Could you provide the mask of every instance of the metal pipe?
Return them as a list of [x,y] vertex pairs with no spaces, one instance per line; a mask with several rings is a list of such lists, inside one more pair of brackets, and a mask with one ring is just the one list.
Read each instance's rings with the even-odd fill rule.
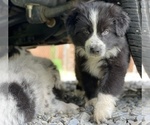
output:
[[39,5],[40,4],[35,4],[31,3],[26,5],[27,18],[30,23],[43,23],[48,21],[48,23],[50,19],[58,16],[70,9],[73,8],[76,3],[77,2],[71,1],[66,3],[65,4],[54,7],[48,8],[50,7]]
[[72,1],[71,1],[69,2],[68,2],[62,5],[54,7],[54,8],[43,7],[43,10],[42,10],[45,17],[49,19],[50,18],[58,16],[58,15],[63,13],[67,11],[68,10],[73,8],[76,2]]

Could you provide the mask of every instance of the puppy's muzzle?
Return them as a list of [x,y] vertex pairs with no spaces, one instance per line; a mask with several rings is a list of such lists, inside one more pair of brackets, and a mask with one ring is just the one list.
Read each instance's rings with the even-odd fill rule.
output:
[[89,50],[90,54],[95,55],[99,55],[103,54],[104,50],[104,46],[101,44],[95,43],[91,43],[89,46]]

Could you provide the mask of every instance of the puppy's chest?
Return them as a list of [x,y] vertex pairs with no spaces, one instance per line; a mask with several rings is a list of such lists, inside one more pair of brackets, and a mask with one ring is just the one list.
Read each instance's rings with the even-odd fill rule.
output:
[[100,79],[101,78],[103,77],[105,71],[104,70],[104,66],[106,66],[106,62],[103,60],[97,57],[90,57],[85,61],[84,66],[84,71],[88,72],[89,73],[93,76]]

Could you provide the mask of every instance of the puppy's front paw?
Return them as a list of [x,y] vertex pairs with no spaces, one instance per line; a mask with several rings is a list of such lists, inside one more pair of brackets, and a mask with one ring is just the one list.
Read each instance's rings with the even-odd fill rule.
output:
[[100,123],[100,121],[106,121],[106,119],[111,118],[111,115],[114,109],[114,106],[113,105],[109,106],[104,104],[100,102],[99,102],[95,105],[94,112],[94,120],[98,123]]
[[98,97],[97,103],[95,104],[94,109],[94,119],[98,124],[102,121],[106,121],[109,117],[110,118],[115,107],[116,101],[116,97],[111,96],[113,95],[99,94]]

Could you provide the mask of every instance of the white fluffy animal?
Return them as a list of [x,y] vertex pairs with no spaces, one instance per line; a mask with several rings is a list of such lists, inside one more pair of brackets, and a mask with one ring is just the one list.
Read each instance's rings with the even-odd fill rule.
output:
[[49,60],[44,58],[35,57],[29,53],[29,52],[24,49],[16,47],[14,47],[9,49],[9,60],[7,55],[8,54],[6,54],[0,58],[0,77],[1,75],[0,82],[0,125],[23,125],[28,122],[32,121],[36,115],[37,114],[41,114],[49,112],[51,113],[53,112],[60,111],[66,113],[73,113],[77,112],[78,105],[77,107],[75,104],[68,103],[70,104],[68,104],[62,101],[57,100],[52,90],[55,85],[56,89],[61,87],[60,77],[58,72],[56,68],[53,63]]

